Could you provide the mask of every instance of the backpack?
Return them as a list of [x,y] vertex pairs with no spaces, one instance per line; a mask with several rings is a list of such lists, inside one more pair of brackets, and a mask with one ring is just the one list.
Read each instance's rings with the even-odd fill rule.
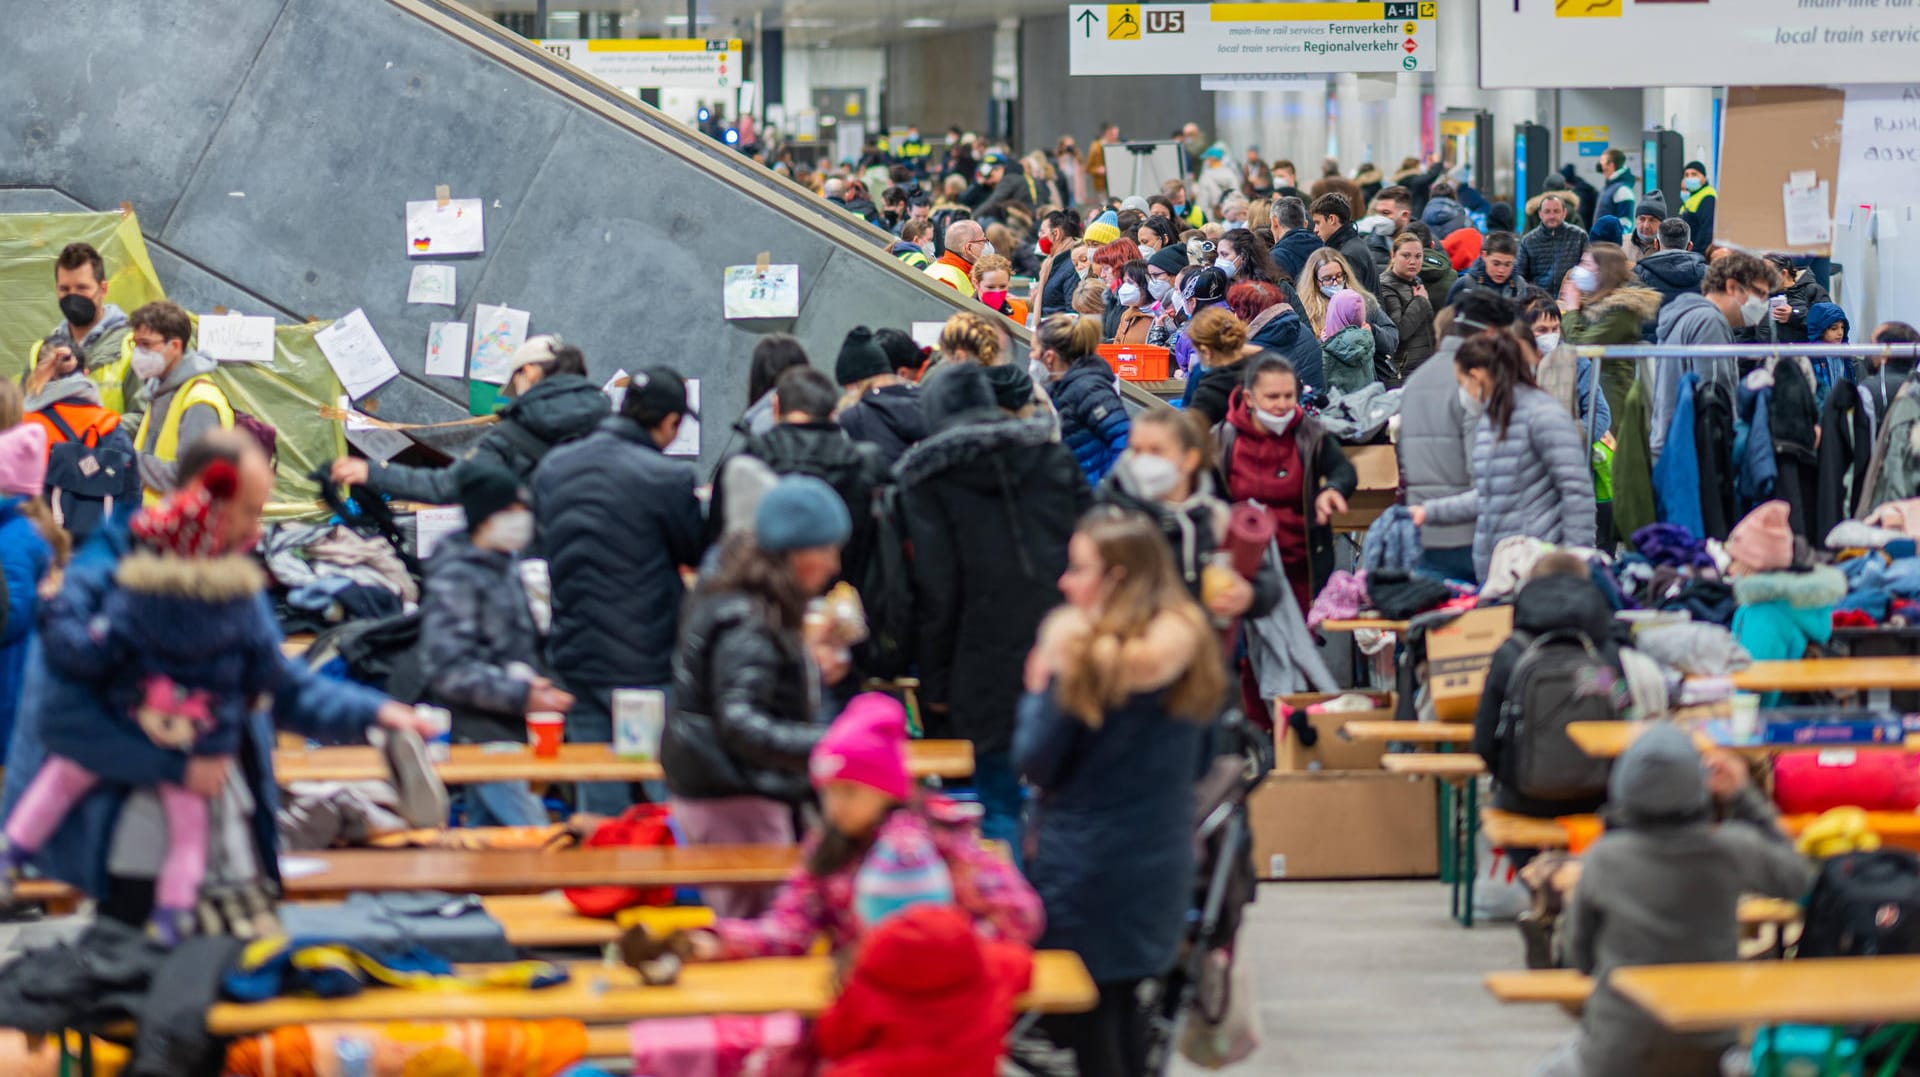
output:
[[[588,848],[637,847],[671,847],[678,843],[670,822],[669,809],[663,805],[639,804],[630,807],[615,818],[604,822],[581,845]],[[670,886],[646,888],[623,886],[565,887],[563,895],[581,915],[606,918],[628,908],[640,905],[661,906],[673,905],[675,898],[675,888]]]
[[133,440],[123,430],[115,429],[101,438],[90,428],[88,440],[81,438],[53,406],[38,412],[60,432],[64,440],[50,446],[44,492],[56,522],[73,536],[76,546],[86,540],[112,513],[116,506],[137,508],[141,505],[142,487]]
[[1565,726],[1576,721],[1618,721],[1625,708],[1626,685],[1622,676],[1600,653],[1585,633],[1566,628],[1535,635],[1516,630],[1511,637],[1524,649],[1511,674],[1495,734],[1500,764],[1497,776],[1502,785],[1534,800],[1567,801],[1604,797],[1611,761],[1592,758],[1568,737]]
[[872,522],[871,541],[863,578],[857,582],[866,615],[870,638],[863,644],[861,669],[870,676],[886,679],[904,675],[911,666],[914,628],[912,584],[906,527],[901,514],[897,487],[889,485],[875,489],[871,504]]
[[1797,949],[1797,957],[1858,957],[1882,955],[1920,954],[1920,858],[1905,850],[1883,849],[1877,851],[1848,853],[1826,860],[1806,900],[1805,924]]

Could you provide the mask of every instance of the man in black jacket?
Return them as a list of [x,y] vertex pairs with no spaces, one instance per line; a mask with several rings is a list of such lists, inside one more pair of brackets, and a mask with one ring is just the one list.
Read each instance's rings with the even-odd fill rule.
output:
[[1055,439],[1049,421],[1014,419],[998,407],[984,372],[970,364],[947,364],[922,387],[923,399],[934,434],[905,453],[894,470],[913,555],[912,574],[922,701],[930,734],[966,737],[975,748],[975,785],[984,811],[983,834],[1018,847],[1020,792],[1011,757],[1013,715],[1022,690],[1024,662],[1043,616],[1060,602],[1056,582],[1065,568],[1067,544],[1079,515],[1091,505],[1091,493],[1073,453]]
[[925,437],[929,431],[916,387],[899,372],[904,369],[910,373],[919,367],[919,352],[908,334],[892,328],[876,332],[860,325],[848,333],[836,358],[835,379],[846,392],[837,420],[842,429],[857,442],[875,446],[888,469],[907,448]]
[[1633,269],[1640,281],[1662,295],[1662,307],[1683,295],[1700,293],[1707,269],[1705,259],[1691,248],[1690,230],[1684,221],[1676,217],[1663,220],[1658,230],[1658,249],[1639,260]]
[[1312,252],[1324,245],[1316,231],[1310,227],[1305,201],[1297,197],[1283,196],[1273,200],[1272,219],[1276,240],[1270,252],[1281,272],[1289,281],[1297,281],[1307,258]]
[[1355,281],[1367,284],[1378,280],[1379,271],[1375,266],[1365,239],[1353,225],[1353,210],[1345,195],[1334,192],[1323,195],[1314,201],[1311,208],[1314,231],[1326,246],[1336,248],[1350,265]]
[[[539,546],[549,559],[553,616],[548,650],[550,671],[576,697],[567,722],[568,741],[610,743],[612,691],[623,687],[667,689],[684,590],[679,568],[699,563],[703,548],[701,518],[692,465],[667,458],[662,451],[676,437],[684,416],[695,414],[687,403],[685,381],[669,367],[652,367],[632,375],[621,410],[586,438],[552,451],[533,474],[533,495]],[[615,783],[581,784],[577,808],[599,814],[618,814],[630,800],[626,785]]]

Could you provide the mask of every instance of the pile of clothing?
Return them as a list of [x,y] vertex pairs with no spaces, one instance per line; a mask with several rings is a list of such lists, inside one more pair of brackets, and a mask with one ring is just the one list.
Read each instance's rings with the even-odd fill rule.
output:
[[260,548],[275,585],[277,612],[286,631],[318,631],[347,621],[388,617],[414,608],[420,597],[420,585],[391,543],[382,537],[363,535],[344,525],[288,523],[270,529]]

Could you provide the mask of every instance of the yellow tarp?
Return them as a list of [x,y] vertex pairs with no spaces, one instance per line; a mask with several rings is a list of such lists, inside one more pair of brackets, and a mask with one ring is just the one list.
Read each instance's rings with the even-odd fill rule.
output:
[[[92,244],[103,255],[108,275],[108,300],[129,313],[144,303],[165,297],[133,214],[101,213],[0,215],[0,375],[18,380],[34,344],[61,322],[53,285],[53,262],[62,246],[81,240]],[[236,408],[274,426],[278,430],[279,470],[268,515],[276,519],[324,513],[316,486],[305,477],[323,462],[346,454],[342,423],[321,417],[320,407],[335,405],[344,390],[314,341],[314,335],[325,323],[276,327],[276,355],[273,364],[221,363],[215,379]]]

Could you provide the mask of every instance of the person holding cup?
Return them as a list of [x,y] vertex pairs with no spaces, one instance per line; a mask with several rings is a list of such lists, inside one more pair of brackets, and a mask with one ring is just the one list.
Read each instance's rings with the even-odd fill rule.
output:
[[[849,674],[845,645],[834,618],[807,619],[809,601],[824,593],[840,574],[840,549],[851,533],[851,519],[844,502],[828,483],[812,476],[790,475],[781,478],[758,502],[752,532],[738,531],[724,541],[718,568],[694,593],[675,654],[672,704],[661,743],[661,758],[673,813],[688,844],[791,844],[796,840],[793,811],[811,796],[807,758],[826,730],[815,722],[822,686],[837,686]],[[706,887],[702,896],[721,917],[752,917],[766,910],[772,887]]]
[[[420,631],[431,701],[452,712],[452,738],[461,742],[524,741],[538,715],[564,715],[574,700],[536,669],[543,648],[519,567],[519,554],[533,539],[533,521],[518,479],[506,469],[490,464],[472,464],[456,472],[457,494],[467,520],[466,530],[443,538],[428,561]],[[469,825],[535,826],[549,822],[545,807],[525,782],[498,782],[464,786],[465,808]]]

